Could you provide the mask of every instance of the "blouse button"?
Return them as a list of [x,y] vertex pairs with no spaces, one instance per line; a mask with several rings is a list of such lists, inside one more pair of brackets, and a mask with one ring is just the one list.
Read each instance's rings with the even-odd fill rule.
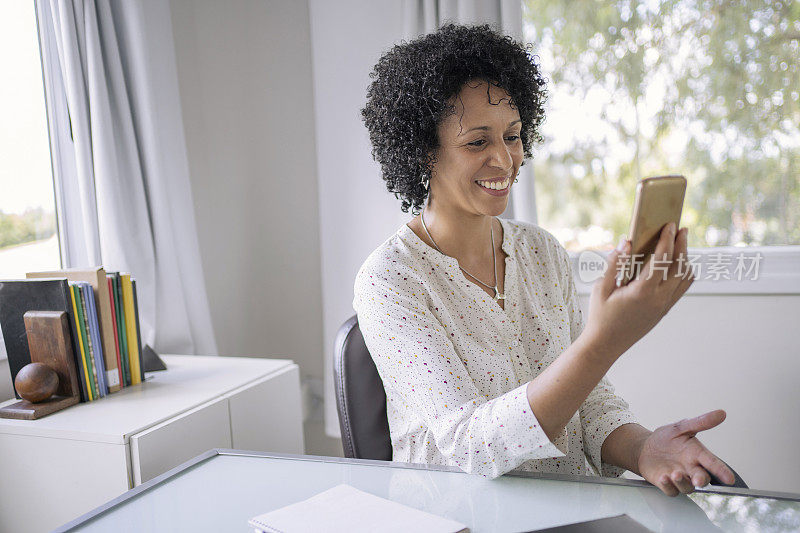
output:
[[512,343],[512,346],[515,347],[519,346],[519,341],[515,339]]

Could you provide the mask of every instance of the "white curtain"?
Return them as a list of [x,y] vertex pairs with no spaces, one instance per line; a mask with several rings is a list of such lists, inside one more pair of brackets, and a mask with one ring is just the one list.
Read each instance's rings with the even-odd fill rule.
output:
[[108,269],[130,272],[137,281],[142,340],[160,353],[216,354],[216,347],[200,258],[189,178],[168,0],[37,0],[37,6],[62,247],[62,260],[66,268],[102,265]]
[[[519,41],[523,41],[523,25],[522,0],[404,0],[404,39],[409,40],[436,30],[448,22],[463,24],[489,24],[499,31],[510,36]],[[534,180],[532,162],[528,161],[521,169],[518,182],[512,187],[511,200],[508,207],[501,216],[536,223]]]

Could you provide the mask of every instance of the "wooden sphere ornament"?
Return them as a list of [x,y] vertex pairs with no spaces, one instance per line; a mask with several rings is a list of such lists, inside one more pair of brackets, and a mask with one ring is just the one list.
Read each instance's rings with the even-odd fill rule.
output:
[[23,316],[28,342],[30,363],[22,367],[13,380],[17,394],[24,399],[12,403],[4,402],[0,408],[0,418],[7,418],[23,420],[34,420],[48,415],[80,402],[79,380],[74,355],[69,318],[65,311],[47,311],[31,310],[25,312]]
[[32,403],[39,403],[53,396],[58,389],[59,381],[56,371],[46,364],[37,362],[33,362],[23,367],[18,373],[14,381],[15,387],[20,397]]

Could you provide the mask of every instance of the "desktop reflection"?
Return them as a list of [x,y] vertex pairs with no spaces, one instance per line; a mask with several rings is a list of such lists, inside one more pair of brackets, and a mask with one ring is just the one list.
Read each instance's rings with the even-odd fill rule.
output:
[[[626,514],[650,530],[662,533],[719,533],[726,529],[718,527],[696,503],[684,496],[673,498],[666,496],[657,488],[625,480],[606,482],[595,479],[593,483],[580,476],[521,472],[491,480],[483,477],[449,472],[399,468],[389,470],[389,483],[387,497],[393,501],[465,523],[475,532],[497,532],[530,531],[621,514]],[[365,482],[352,476],[349,482]],[[369,470],[363,470],[361,474],[373,475]]]
[[781,532],[800,532],[800,496],[770,494],[747,496],[700,493],[670,498],[656,488],[640,481],[524,472],[520,475],[505,475],[493,480],[461,472],[454,468],[338,458],[266,454],[228,450],[212,450],[173,471],[123,495],[110,505],[76,521],[74,531],[136,533],[150,530],[208,532],[243,530],[249,518],[301,501],[342,483],[401,504],[467,524],[473,533],[503,533],[528,531],[622,514],[626,514],[650,530],[658,533]]
[[756,532],[763,533],[800,531],[800,502],[779,500],[770,498],[737,496],[695,492],[689,496],[705,513],[708,518],[717,526],[725,532]]

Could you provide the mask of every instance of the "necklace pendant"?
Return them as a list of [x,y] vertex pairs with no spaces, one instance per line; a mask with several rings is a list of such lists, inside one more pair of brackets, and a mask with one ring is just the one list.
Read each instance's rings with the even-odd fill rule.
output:
[[501,299],[505,299],[505,297],[504,293],[499,293],[499,291],[495,290],[496,294],[494,299],[497,301],[498,301]]

